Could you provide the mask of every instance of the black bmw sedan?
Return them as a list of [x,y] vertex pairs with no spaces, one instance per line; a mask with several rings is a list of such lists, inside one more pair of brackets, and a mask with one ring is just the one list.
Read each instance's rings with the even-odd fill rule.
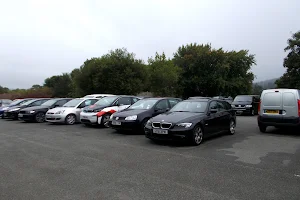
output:
[[146,98],[141,100],[140,100],[135,103],[126,109],[115,113],[111,115],[109,124],[113,129],[120,130],[144,131],[144,127],[146,123],[150,118],[168,111],[175,105],[179,102],[181,101],[181,99],[175,98]]
[[72,99],[70,98],[54,98],[56,99],[51,99],[45,102],[39,106],[34,106],[25,108],[20,110],[18,114],[18,118],[21,120],[26,121],[32,121],[36,122],[41,123],[45,121],[45,115],[48,110],[57,107],[61,107],[66,103]]
[[191,99],[180,102],[169,111],[152,118],[148,120],[145,126],[145,134],[147,138],[154,140],[178,140],[186,139],[194,145],[199,145],[205,137],[224,132],[228,132],[230,134],[235,134],[236,118],[235,111],[232,109],[230,104],[224,100],[221,100],[207,97],[209,98],[199,98]]

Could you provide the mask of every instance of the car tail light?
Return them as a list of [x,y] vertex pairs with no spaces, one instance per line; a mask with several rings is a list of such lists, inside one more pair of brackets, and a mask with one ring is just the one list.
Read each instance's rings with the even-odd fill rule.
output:
[[300,118],[300,98],[298,101],[298,115]]
[[259,101],[258,108],[258,114],[260,114],[261,101]]

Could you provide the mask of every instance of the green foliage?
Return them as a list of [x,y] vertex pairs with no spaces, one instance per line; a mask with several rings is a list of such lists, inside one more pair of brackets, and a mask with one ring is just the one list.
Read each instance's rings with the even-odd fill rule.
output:
[[288,45],[284,50],[289,52],[283,63],[284,66],[287,70],[285,74],[279,79],[276,81],[277,87],[282,88],[293,88],[300,89],[300,31],[294,33],[291,38],[287,41]]
[[0,94],[4,94],[9,92],[9,89],[5,87],[0,86]]
[[174,55],[174,63],[182,69],[182,71],[179,83],[181,86],[183,97],[196,96],[214,96],[218,95],[229,96],[235,96],[238,94],[250,94],[252,87],[252,83],[254,76],[250,70],[252,65],[255,64],[254,55],[249,55],[247,50],[242,50],[237,52],[233,51],[228,52],[221,49],[213,49],[210,44],[202,45],[194,44],[190,44],[185,46],[180,47]]
[[4,94],[0,94],[0,98],[16,99],[17,98],[39,98],[48,97],[52,97],[52,91],[50,88],[46,87],[41,87],[43,86],[37,87],[37,85],[33,85],[36,86],[29,89],[19,89],[9,90]]
[[66,97],[71,95],[72,83],[70,75],[66,73],[64,73],[61,75],[53,76],[49,78],[45,79],[45,81],[44,86],[52,89],[54,98],[55,97]]
[[165,54],[159,55],[157,52],[154,58],[149,58],[148,61],[149,65],[148,69],[149,77],[149,88],[151,92],[158,96],[173,96],[176,94],[176,90],[178,86],[178,80],[180,73],[180,68],[177,66],[175,66],[172,60],[166,58]]

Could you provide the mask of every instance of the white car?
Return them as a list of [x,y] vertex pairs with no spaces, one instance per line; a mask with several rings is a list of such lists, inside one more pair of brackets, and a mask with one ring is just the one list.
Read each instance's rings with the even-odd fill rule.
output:
[[116,95],[108,94],[89,94],[91,95],[87,95],[82,98],[96,98],[100,99],[104,97],[110,96],[114,96]]
[[94,98],[77,98],[68,102],[61,107],[54,108],[47,111],[45,118],[45,121],[53,123],[64,123],[70,125],[72,125],[80,121],[80,113],[84,107],[92,105],[98,101],[100,99]]
[[93,105],[88,107],[84,108],[80,114],[80,122],[86,125],[104,125],[105,127],[109,127],[109,119],[112,114],[119,111],[123,110],[127,108],[131,105],[139,100],[140,100],[140,98],[135,96],[131,96],[119,95],[120,96],[115,96],[105,97],[101,99]]

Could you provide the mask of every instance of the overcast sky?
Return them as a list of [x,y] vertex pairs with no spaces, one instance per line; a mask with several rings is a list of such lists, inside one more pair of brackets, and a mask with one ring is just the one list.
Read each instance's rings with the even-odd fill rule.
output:
[[285,71],[282,65],[283,60],[286,55],[284,49],[287,40],[293,32],[300,30],[300,0],[294,0],[196,0],[84,0],[80,1],[58,0],[1,0],[0,13],[0,85],[12,88],[28,88],[35,84],[42,84],[45,78],[66,72],[70,72],[81,65],[88,58],[100,56],[115,48],[126,47],[130,52],[134,52],[137,57],[145,60],[157,52],[165,52],[170,58],[180,45],[194,42],[201,43],[211,43],[214,48],[222,47],[227,50],[249,49],[250,53],[256,55],[257,65],[252,68],[258,80],[280,77]]

